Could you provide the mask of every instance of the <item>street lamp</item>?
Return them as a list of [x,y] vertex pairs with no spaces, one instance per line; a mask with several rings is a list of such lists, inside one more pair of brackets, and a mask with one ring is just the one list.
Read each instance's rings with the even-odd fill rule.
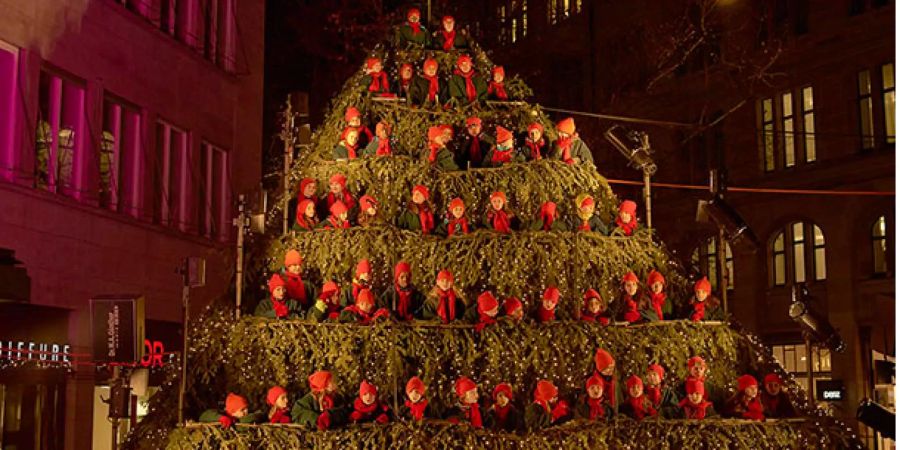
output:
[[642,131],[631,130],[617,124],[609,128],[604,134],[605,139],[609,142],[628,160],[631,167],[643,171],[644,197],[647,221],[647,227],[652,228],[651,190],[650,177],[657,171],[657,167],[650,155],[652,151],[649,143],[649,135]]

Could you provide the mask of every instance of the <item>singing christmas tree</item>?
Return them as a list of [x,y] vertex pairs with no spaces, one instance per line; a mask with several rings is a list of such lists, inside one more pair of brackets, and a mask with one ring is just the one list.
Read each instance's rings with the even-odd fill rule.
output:
[[[482,49],[447,16],[433,34],[419,22],[419,11],[411,10],[392,38],[374,49],[332,103],[310,146],[298,155],[289,176],[293,185],[290,232],[266,237],[249,257],[250,286],[267,286],[238,320],[224,300],[193,323],[189,350],[184,424],[176,423],[177,377],[151,400],[151,412],[129,438],[130,448],[497,448],[848,448],[860,445],[846,425],[811,410],[803,393],[755,337],[725,318],[705,279],[690,280],[643,224],[637,203],[617,198],[597,169],[572,117],[553,121],[534,103],[525,82],[492,63]],[[269,215],[274,225],[280,206]]]

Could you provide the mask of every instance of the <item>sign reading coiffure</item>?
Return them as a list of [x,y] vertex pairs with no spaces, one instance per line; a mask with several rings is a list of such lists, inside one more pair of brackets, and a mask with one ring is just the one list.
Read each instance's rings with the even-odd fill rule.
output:
[[129,295],[94,297],[90,302],[92,326],[93,356],[94,360],[101,363],[133,363],[141,359],[144,342],[144,301],[143,296]]

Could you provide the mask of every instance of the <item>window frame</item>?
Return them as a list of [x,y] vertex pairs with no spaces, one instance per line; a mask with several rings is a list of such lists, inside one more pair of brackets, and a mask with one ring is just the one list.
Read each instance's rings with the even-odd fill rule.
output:
[[201,213],[198,222],[199,234],[209,239],[225,242],[229,237],[230,199],[231,195],[230,180],[230,152],[219,146],[206,140],[201,140],[202,173],[202,184],[197,193],[202,197],[202,202],[197,209]]
[[[774,172],[777,168],[776,131],[776,117],[774,97],[760,99],[759,106],[760,134],[760,147],[762,156],[763,170],[766,173]],[[771,115],[767,118],[766,114],[767,108],[767,104]]]
[[16,94],[18,87],[19,56],[20,52],[19,48],[0,40],[0,51],[3,55],[0,59],[0,68],[5,73],[0,73],[0,115],[9,118],[0,123],[0,180],[11,182],[16,179],[17,165],[16,133],[18,120]]
[[[895,66],[893,62],[880,65],[881,81],[881,95],[883,116],[884,136],[884,143],[889,146],[894,146],[896,142],[896,124],[895,119],[896,98],[895,94],[896,86],[896,81]],[[890,84],[888,87],[888,78],[885,73],[885,69],[890,67]],[[888,106],[888,98],[890,98],[891,107]]]
[[[779,92],[779,94],[760,98],[757,102],[759,154],[761,168],[764,174],[770,174],[778,171],[791,170],[817,162],[818,157],[815,133],[815,119],[814,86],[810,83]],[[771,117],[766,115],[767,109],[771,112]]]
[[[892,276],[893,266],[893,261],[891,257],[893,250],[892,220],[887,214],[882,214],[876,218],[869,228],[870,234],[870,268],[873,277],[880,278],[886,278]],[[880,270],[876,253],[876,243],[880,241],[881,243],[883,255],[882,260],[884,270]],[[876,230],[880,222],[883,222],[883,230],[881,235],[876,234]]]
[[[41,67],[39,75],[37,128],[41,127],[42,119],[47,119],[51,140],[47,150],[46,185],[41,186],[38,174],[38,147],[36,144],[33,155],[35,163],[35,187],[55,193],[81,200],[83,196],[84,159],[86,155],[87,113],[87,85],[86,81],[51,67]],[[62,181],[60,171],[62,167],[60,163],[62,133],[68,130],[74,135],[71,145],[71,166],[67,183]],[[51,117],[43,118],[43,78],[47,76],[47,114]],[[72,126],[64,126],[67,120],[73,120]]]
[[[770,346],[771,355],[782,367],[788,373],[792,375],[802,389],[806,387],[808,395],[815,395],[811,391],[815,386],[806,386],[808,371],[807,373],[808,365],[812,363],[814,383],[819,380],[830,380],[833,376],[833,364],[831,352],[827,349],[814,346],[812,350],[813,356],[813,361],[806,361],[806,352],[805,343],[801,342],[791,341],[790,342],[774,343]],[[789,362],[787,356],[790,352],[791,358]],[[804,361],[803,366],[799,365]]]
[[[718,259],[717,250],[718,241],[716,236],[710,236],[694,249],[691,254],[691,263],[696,267],[704,274],[708,276],[713,289],[718,291]],[[727,280],[728,290],[732,292],[735,288],[734,280],[735,274],[733,252],[727,240],[725,243],[725,251],[726,255],[725,266],[726,271],[724,274]]]
[[[769,287],[783,287],[789,284],[798,283],[813,283],[827,280],[827,240],[823,231],[816,223],[802,220],[794,220],[778,228],[770,241],[768,249],[769,255]],[[778,270],[779,257],[781,258],[783,273]],[[822,236],[821,243],[816,240],[816,235]],[[776,244],[783,243],[780,250]],[[798,237],[798,226],[802,236]],[[821,277],[818,270],[821,269]]]
[[[867,69],[857,71],[857,101],[859,120],[859,124],[860,144],[863,151],[871,150],[875,148],[874,113],[873,108],[872,79],[871,72]],[[865,75],[865,83],[863,80],[863,75]]]

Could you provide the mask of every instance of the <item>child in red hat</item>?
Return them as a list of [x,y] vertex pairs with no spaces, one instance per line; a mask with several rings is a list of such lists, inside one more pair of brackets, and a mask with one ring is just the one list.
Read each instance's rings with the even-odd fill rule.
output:
[[581,321],[595,323],[605,326],[609,325],[612,319],[607,303],[595,289],[588,289],[584,295],[584,301],[583,308],[581,312]]
[[579,136],[576,131],[575,123],[573,118],[569,117],[564,119],[557,123],[556,127],[558,138],[553,144],[553,149],[551,153],[551,158],[562,161],[568,164],[593,163],[593,159],[591,151]]
[[489,154],[494,143],[494,138],[483,132],[482,119],[475,116],[471,116],[466,119],[466,131],[461,148],[459,162],[459,167],[464,167],[475,168],[482,167],[485,155]]
[[391,125],[384,120],[381,120],[376,124],[374,137],[365,148],[364,152],[364,156],[374,156],[379,157],[392,155],[392,150],[393,146],[391,134]]
[[649,274],[647,280],[647,286],[649,289],[649,298],[651,305],[659,320],[664,320],[664,309],[666,305],[665,279],[661,273],[653,269]]
[[351,285],[344,289],[342,304],[347,305],[351,305],[355,304],[359,292],[364,289],[372,289],[372,285],[373,275],[371,265],[368,259],[361,259],[357,263]]
[[301,232],[312,231],[317,228],[320,222],[316,208],[316,204],[313,200],[305,199],[299,202],[296,213],[295,221],[292,228],[293,231]]
[[672,418],[677,414],[678,402],[676,395],[665,383],[665,370],[660,364],[650,364],[644,379],[644,393],[658,413],[665,418]]
[[434,413],[429,407],[429,402],[425,396],[426,387],[422,380],[417,376],[413,376],[408,381],[405,388],[407,398],[404,402],[405,407],[402,411],[404,416],[416,422],[420,422],[427,416],[434,417]]
[[339,400],[335,394],[337,387],[330,372],[326,371],[317,371],[308,377],[310,392],[295,402],[291,410],[291,414],[294,423],[300,424],[312,429],[324,430],[339,426],[341,421],[346,417],[345,411],[339,404]]
[[511,131],[501,126],[496,126],[496,143],[485,157],[483,166],[498,167],[509,163],[520,162],[524,162],[525,158],[515,147],[515,142],[514,137]]
[[323,286],[314,305],[307,311],[307,319],[317,322],[321,322],[327,320],[337,320],[341,311],[341,293],[338,285],[332,281],[326,281]]
[[488,84],[487,93],[487,97],[489,100],[508,101],[508,95],[506,91],[504,83],[505,77],[505,72],[503,66],[494,66],[491,71],[491,79]]
[[555,425],[562,423],[571,418],[571,414],[569,406],[567,402],[558,398],[558,390],[554,384],[547,380],[540,380],[537,384],[534,393],[534,402],[525,408],[524,421],[526,429],[533,432]]
[[382,97],[393,97],[394,95],[391,91],[387,75],[383,69],[382,59],[375,57],[366,58],[364,70],[365,74],[360,81],[362,85],[370,95]]
[[353,410],[350,415],[350,421],[356,423],[375,422],[381,424],[385,424],[389,422],[390,418],[390,410],[387,404],[378,399],[378,394],[377,387],[363,379],[360,385],[358,397],[354,401],[353,406]]
[[614,415],[614,412],[610,405],[611,403],[605,398],[604,383],[603,378],[596,373],[587,379],[586,384],[586,393],[584,401],[580,402],[576,408],[579,417],[591,421],[611,421]]
[[488,210],[485,217],[485,226],[494,231],[506,234],[511,233],[514,224],[515,214],[507,208],[507,198],[504,192],[500,191],[496,191],[491,194],[489,202]]
[[429,163],[440,170],[449,171],[455,171],[460,169],[455,160],[453,153],[447,146],[452,138],[452,129],[444,125],[430,127],[427,132],[429,153],[428,159]]
[[421,75],[414,79],[410,92],[411,101],[413,106],[420,106],[427,107],[441,105],[445,103],[449,100],[447,85],[441,79],[438,73],[438,62],[432,58],[428,58],[423,63]]
[[469,226],[468,221],[465,215],[466,206],[461,198],[458,197],[451,200],[448,206],[448,210],[440,229],[440,234],[450,237],[455,236],[464,235],[469,233]]
[[765,416],[771,418],[790,418],[797,417],[798,413],[787,394],[783,389],[784,383],[780,376],[774,373],[769,373],[764,378],[764,388],[760,393],[760,399],[764,409]]
[[597,214],[595,214],[595,200],[590,194],[582,193],[577,196],[575,200],[575,214],[571,226],[572,230],[579,232],[597,232],[606,235],[608,232],[606,226]]
[[496,324],[499,311],[499,302],[490,291],[484,291],[477,299],[475,309],[470,309],[466,314],[466,319],[470,322],[475,323],[474,331],[480,332],[486,327]]
[[292,422],[291,421],[290,413],[288,408],[289,402],[287,391],[282,386],[274,386],[268,390],[266,398],[267,403],[270,407],[268,414],[269,423],[283,424]]
[[360,208],[357,220],[357,224],[361,227],[365,228],[369,228],[381,225],[384,223],[379,214],[379,203],[375,198],[369,195],[362,195],[359,200],[359,204]]
[[678,404],[680,411],[680,417],[686,419],[701,420],[707,418],[713,418],[717,416],[712,403],[705,399],[706,394],[705,390],[704,381],[692,380],[685,383],[687,395]]
[[536,316],[538,323],[544,323],[551,322],[556,320],[556,308],[559,302],[560,294],[558,288],[551,286],[544,291],[541,303],[537,311]]
[[426,187],[421,185],[416,185],[412,190],[412,197],[405,210],[402,212],[397,220],[397,227],[425,235],[432,234],[435,228],[435,223],[433,210],[429,198],[430,193]]
[[630,271],[622,278],[622,300],[619,305],[622,309],[622,319],[632,324],[641,321],[641,315],[639,311],[639,303],[641,296],[639,290],[639,280],[635,273]]
[[687,310],[685,316],[694,322],[724,320],[724,314],[719,301],[715,296],[711,295],[711,284],[707,278],[703,277],[694,284],[694,295],[687,306]]
[[367,126],[363,125],[360,111],[355,106],[349,106],[345,111],[344,119],[346,124],[344,131],[349,128],[354,129],[358,132],[358,145],[365,147],[373,137],[371,130]]
[[286,297],[297,301],[304,311],[310,306],[315,296],[315,290],[313,285],[305,282],[302,278],[302,257],[297,249],[291,249],[286,254],[284,260],[284,267],[280,274],[285,283],[286,293]]
[[637,204],[633,201],[629,200],[625,200],[619,204],[618,214],[614,222],[615,226],[609,235],[615,236],[616,235],[632,236],[638,228],[637,215]]
[[336,202],[341,201],[346,207],[348,211],[355,207],[355,200],[346,187],[347,179],[342,173],[336,173],[329,178],[329,192],[325,198],[325,207],[330,210],[331,208]]
[[457,379],[454,385],[454,389],[458,399],[457,403],[451,410],[448,419],[453,423],[465,423],[477,429],[483,428],[483,422],[479,403],[478,388],[476,383],[469,378],[464,376]]
[[759,421],[764,421],[764,416],[763,407],[759,397],[758,386],[757,380],[751,375],[746,374],[741,376],[737,379],[737,392],[725,403],[725,414],[730,417]]
[[409,321],[420,317],[423,300],[423,295],[413,286],[412,281],[411,267],[408,262],[401,261],[394,266],[393,287],[384,293],[382,297],[382,305],[386,307],[390,307],[397,319],[403,321]]
[[548,148],[544,134],[544,127],[538,122],[533,122],[527,127],[526,134],[522,147],[527,154],[529,160],[539,160],[548,158]]
[[472,58],[467,55],[460,55],[457,60],[455,69],[450,79],[449,86],[450,96],[455,99],[461,104],[467,104],[484,99],[487,91],[487,85],[483,77],[479,76],[474,68]]
[[567,227],[562,220],[558,220],[557,205],[551,201],[547,201],[541,205],[536,220],[533,221],[529,229],[533,231],[567,231]]
[[462,318],[465,313],[466,306],[461,294],[454,284],[454,278],[452,273],[448,270],[444,269],[439,272],[436,280],[436,284],[429,293],[423,308],[423,318],[426,320],[439,320],[445,324]]
[[603,392],[606,392],[605,398],[611,408],[615,410],[617,405],[621,403],[620,394],[617,389],[617,382],[615,374],[616,363],[611,354],[599,347],[594,355],[595,369],[595,373],[601,377],[603,381]]
[[455,19],[449,15],[445,15],[441,21],[441,29],[432,35],[433,48],[438,50],[449,51],[456,49],[468,49],[470,44],[467,31],[464,29],[457,30],[455,27]]
[[328,218],[318,225],[320,229],[331,230],[350,229],[349,214],[349,209],[343,201],[338,200],[329,207],[330,214]]
[[628,399],[623,403],[621,411],[633,419],[640,421],[647,417],[657,416],[657,412],[652,403],[644,394],[644,387],[641,378],[635,375],[633,375],[626,380],[626,386],[628,395]]
[[398,70],[398,75],[399,77],[396,83],[397,88],[395,93],[409,103],[413,102],[411,95],[414,81],[414,69],[412,65],[408,63],[403,63]]
[[408,8],[406,15],[406,21],[396,28],[395,41],[396,45],[400,48],[415,47],[428,47],[430,44],[430,34],[421,23],[421,14],[418,8]]
[[365,288],[359,291],[354,304],[344,308],[339,317],[339,321],[343,323],[356,323],[364,325],[369,325],[380,319],[385,319],[391,316],[389,312],[386,308],[375,309],[375,297],[369,289]]
[[333,158],[338,161],[347,160],[353,160],[358,158],[357,152],[359,140],[359,132],[356,128],[348,127],[343,130],[340,140],[333,150]]
[[521,418],[520,414],[512,403],[513,397],[512,385],[506,383],[500,383],[494,389],[492,393],[492,405],[486,409],[485,423],[487,428],[497,431],[513,432],[520,428],[521,424]]
[[270,278],[268,284],[270,295],[269,297],[259,302],[254,312],[255,316],[273,319],[290,319],[297,318],[302,312],[301,305],[295,300],[286,297],[286,285],[281,275],[277,274],[273,274]]
[[249,404],[245,398],[239,395],[230,392],[225,399],[225,410],[223,414],[214,409],[210,409],[203,412],[199,417],[199,421],[205,423],[220,423],[223,428],[227,429],[236,423],[249,424],[260,422],[260,415],[257,413],[249,413]]
[[504,311],[504,317],[516,322],[521,322],[524,318],[524,308],[522,302],[518,298],[510,297],[505,300],[503,305]]

